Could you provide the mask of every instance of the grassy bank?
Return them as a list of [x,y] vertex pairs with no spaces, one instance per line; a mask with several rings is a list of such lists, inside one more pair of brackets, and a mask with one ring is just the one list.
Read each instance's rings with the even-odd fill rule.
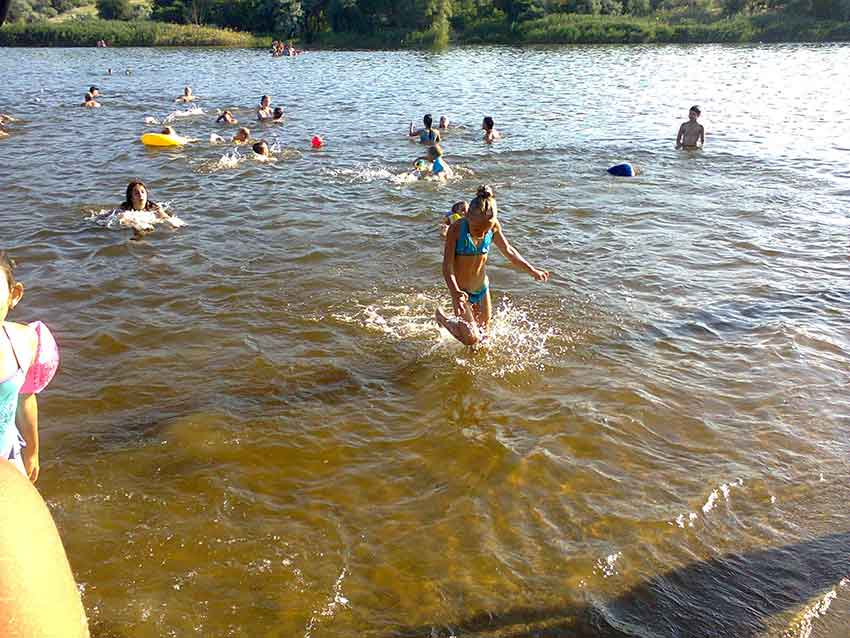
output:
[[[833,41],[850,41],[850,22],[819,21],[814,19],[777,14],[701,20],[661,15],[644,18],[621,16],[597,16],[573,14],[552,14],[543,18],[520,23],[512,28],[503,20],[489,20],[467,25],[463,32],[452,33],[451,42],[458,44],[589,44],[664,43],[824,42]],[[94,19],[7,25],[0,29],[0,46],[93,46],[100,39],[106,40],[112,46],[199,46],[268,47],[272,38],[211,27],[188,26],[144,20],[128,21],[110,21]],[[437,48],[446,42],[448,32],[426,31],[408,33],[404,31],[388,29],[379,33],[368,34],[323,32],[309,46],[313,48],[358,49]]]
[[181,25],[144,20],[132,21],[111,21],[96,19],[59,21],[4,25],[0,30],[0,46],[94,46],[98,40],[105,40],[112,46],[215,46],[238,47],[268,47],[272,38],[211,27]]

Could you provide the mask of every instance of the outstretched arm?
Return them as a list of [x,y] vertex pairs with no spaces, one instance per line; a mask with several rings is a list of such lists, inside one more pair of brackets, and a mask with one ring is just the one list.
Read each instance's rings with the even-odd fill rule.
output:
[[494,231],[493,241],[508,260],[513,264],[523,269],[538,281],[548,281],[549,275],[548,271],[538,269],[533,266],[510,244],[504,235],[499,224]]

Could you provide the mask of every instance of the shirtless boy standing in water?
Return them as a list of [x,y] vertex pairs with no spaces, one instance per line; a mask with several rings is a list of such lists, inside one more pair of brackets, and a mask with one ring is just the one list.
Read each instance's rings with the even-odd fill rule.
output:
[[696,121],[701,113],[699,107],[695,105],[690,108],[687,122],[682,123],[677,134],[676,148],[695,149],[704,146],[704,127]]

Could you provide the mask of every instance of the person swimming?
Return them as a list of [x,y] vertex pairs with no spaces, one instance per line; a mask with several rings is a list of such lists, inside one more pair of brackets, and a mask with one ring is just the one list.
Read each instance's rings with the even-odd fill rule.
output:
[[257,109],[257,119],[260,121],[265,121],[269,120],[273,118],[273,111],[270,105],[270,97],[267,95],[263,95],[261,98],[260,104]]
[[284,112],[283,108],[279,107],[275,107],[273,112],[273,116],[271,121],[274,123],[282,123],[284,119]]
[[433,177],[444,179],[450,178],[454,172],[443,159],[443,151],[440,144],[435,144],[427,149],[426,156],[418,158],[414,161],[414,168],[421,172],[428,169],[428,165],[430,162],[430,172]]
[[175,102],[184,103],[189,103],[198,99],[198,96],[194,95],[190,86],[185,86],[183,95],[179,96],[175,99]]
[[120,224],[132,228],[134,232],[134,239],[138,239],[153,231],[153,223],[164,221],[168,222],[174,227],[178,227],[184,224],[176,222],[174,217],[167,212],[162,205],[149,199],[147,188],[144,183],[138,180],[129,181],[126,189],[125,200],[119,207],[120,211],[131,212],[139,212],[143,211],[153,214],[150,222],[141,223],[123,216]]
[[263,140],[253,143],[252,149],[255,154],[264,158],[269,159],[271,158],[271,153],[269,145]]
[[93,98],[96,98],[100,96],[99,89],[98,87],[94,85],[90,87],[88,92],[92,95]]
[[441,140],[441,136],[439,131],[433,128],[433,120],[431,114],[426,114],[423,118],[424,129],[414,129],[413,122],[410,123],[408,136],[412,138],[419,136],[419,142],[423,144],[438,144]]
[[439,121],[438,128],[438,129],[443,130],[447,130],[449,127],[449,119],[445,116],[441,116]]
[[92,94],[87,92],[84,98],[84,102],[80,105],[87,108],[100,108],[101,104],[97,102]]
[[495,129],[494,119],[490,116],[484,116],[482,123],[482,128],[485,132],[483,138],[485,142],[490,143],[501,138],[501,133]]
[[237,132],[232,139],[233,142],[237,144],[242,144],[247,143],[250,138],[251,133],[249,129],[245,127],[240,127]]
[[496,201],[492,188],[488,186],[481,186],[470,204],[467,216],[453,223],[448,230],[445,243],[443,265],[443,274],[451,296],[454,318],[447,317],[439,307],[435,312],[435,320],[461,342],[469,346],[479,343],[486,337],[492,312],[488,277],[486,271],[486,265],[491,245],[495,244],[503,254],[512,264],[521,268],[538,281],[544,282],[549,280],[549,272],[535,268],[508,242],[498,218]]
[[217,117],[216,123],[233,124],[237,124],[238,120],[235,118],[230,110],[225,110]]

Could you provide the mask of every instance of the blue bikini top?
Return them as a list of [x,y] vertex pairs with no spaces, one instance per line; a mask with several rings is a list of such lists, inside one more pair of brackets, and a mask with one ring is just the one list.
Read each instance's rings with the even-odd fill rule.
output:
[[465,217],[461,222],[460,232],[455,247],[455,255],[475,256],[488,254],[493,236],[493,228],[486,233],[478,246],[473,242],[469,231],[469,221]]

